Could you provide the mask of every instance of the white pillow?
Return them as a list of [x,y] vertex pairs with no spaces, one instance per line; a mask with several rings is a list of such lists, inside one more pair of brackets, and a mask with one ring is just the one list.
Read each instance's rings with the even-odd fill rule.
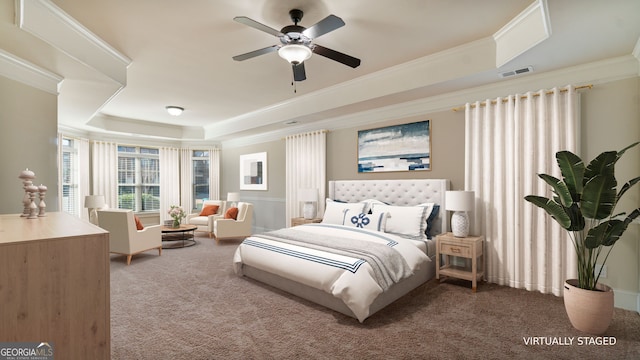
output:
[[369,214],[366,212],[358,212],[351,210],[345,210],[344,225],[347,226],[360,228],[377,231],[384,232],[387,214],[383,212],[376,212]]
[[426,220],[428,215],[426,206],[398,206],[373,204],[373,212],[384,212],[388,214],[385,227],[385,232],[397,234],[409,238],[417,240],[426,240],[425,229],[426,231]]
[[326,203],[325,210],[323,218],[322,223],[331,224],[344,225],[345,211],[348,210],[352,210],[358,213],[362,212],[364,208],[364,203],[347,203],[337,202],[330,199],[326,199]]

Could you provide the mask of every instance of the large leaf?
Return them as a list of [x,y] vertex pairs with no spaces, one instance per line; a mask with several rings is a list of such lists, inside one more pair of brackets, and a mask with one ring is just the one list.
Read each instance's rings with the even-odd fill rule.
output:
[[580,207],[583,215],[588,218],[601,220],[611,216],[615,206],[617,194],[616,191],[616,181],[614,176],[612,174],[608,175],[595,175],[585,184],[580,204]]
[[571,226],[566,230],[573,231],[580,231],[584,229],[586,224],[585,223],[585,219],[578,204],[574,202],[569,208],[565,208],[565,211],[569,217],[571,221]]
[[617,154],[617,157],[620,158],[627,150],[640,144],[640,141],[637,142],[632,144],[619,151]]
[[582,193],[583,183],[583,178],[585,170],[585,166],[582,159],[569,151],[560,151],[556,153],[556,159],[566,185],[575,201],[580,201],[578,196]]
[[571,226],[571,220],[569,216],[561,205],[547,198],[539,196],[533,195],[525,196],[525,200],[543,209],[565,229],[569,229]]
[[583,181],[583,186],[594,177],[599,175],[615,177],[615,164],[618,159],[618,153],[615,151],[608,151],[600,154],[590,162],[587,166],[585,170]]
[[554,177],[550,175],[544,174],[537,175],[542,179],[549,185],[553,188],[554,193],[558,196],[554,198],[554,201],[561,203],[565,207],[570,207],[573,202],[572,196],[566,184],[561,180]]
[[631,212],[623,221],[617,220],[609,220],[610,225],[608,229],[608,233],[603,242],[603,246],[613,246],[626,230],[629,224],[640,215],[640,207]]
[[609,230],[610,225],[610,221],[605,221],[594,227],[589,230],[586,236],[584,242],[587,249],[593,249],[598,247],[604,244],[605,240],[610,229]]
[[623,185],[618,193],[617,198],[618,202],[627,190],[628,190],[634,185],[640,181],[640,176],[629,181]]

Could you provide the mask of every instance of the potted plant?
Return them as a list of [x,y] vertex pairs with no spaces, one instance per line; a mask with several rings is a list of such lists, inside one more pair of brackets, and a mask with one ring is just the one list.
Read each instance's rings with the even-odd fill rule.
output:
[[[613,292],[611,288],[598,282],[603,268],[596,272],[596,263],[605,264],[613,246],[622,235],[633,220],[640,215],[640,207],[627,214],[614,212],[618,202],[627,191],[640,180],[640,176],[633,179],[623,185],[618,192],[615,174],[615,164],[626,151],[640,143],[637,142],[619,151],[609,151],[601,153],[586,166],[580,157],[568,151],[556,152],[556,159],[562,175],[562,180],[546,174],[537,175],[551,186],[554,194],[552,199],[534,195],[525,196],[525,200],[545,210],[563,228],[567,230],[577,256],[577,267],[578,279],[570,279],[565,282],[564,300],[567,313],[573,326],[579,330],[594,334],[604,333],[608,327],[613,314]],[[609,248],[603,252],[605,247]]]

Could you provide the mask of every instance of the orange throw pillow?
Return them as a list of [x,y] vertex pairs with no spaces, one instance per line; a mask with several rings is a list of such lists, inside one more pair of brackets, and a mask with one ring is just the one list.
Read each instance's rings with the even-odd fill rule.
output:
[[238,212],[238,208],[236,207],[230,207],[226,212],[224,218],[227,219],[231,219],[236,220],[237,218]]
[[140,219],[135,215],[134,216],[134,220],[136,225],[136,229],[139,230],[143,230],[144,228],[144,227]]
[[205,205],[199,215],[200,216],[208,216],[216,214],[218,212],[219,206],[217,205]]

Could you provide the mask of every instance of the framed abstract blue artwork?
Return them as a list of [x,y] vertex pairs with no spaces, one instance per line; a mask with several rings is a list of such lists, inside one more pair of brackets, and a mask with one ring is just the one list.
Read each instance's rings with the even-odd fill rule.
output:
[[424,171],[431,170],[431,155],[430,120],[358,131],[358,173],[404,171]]

